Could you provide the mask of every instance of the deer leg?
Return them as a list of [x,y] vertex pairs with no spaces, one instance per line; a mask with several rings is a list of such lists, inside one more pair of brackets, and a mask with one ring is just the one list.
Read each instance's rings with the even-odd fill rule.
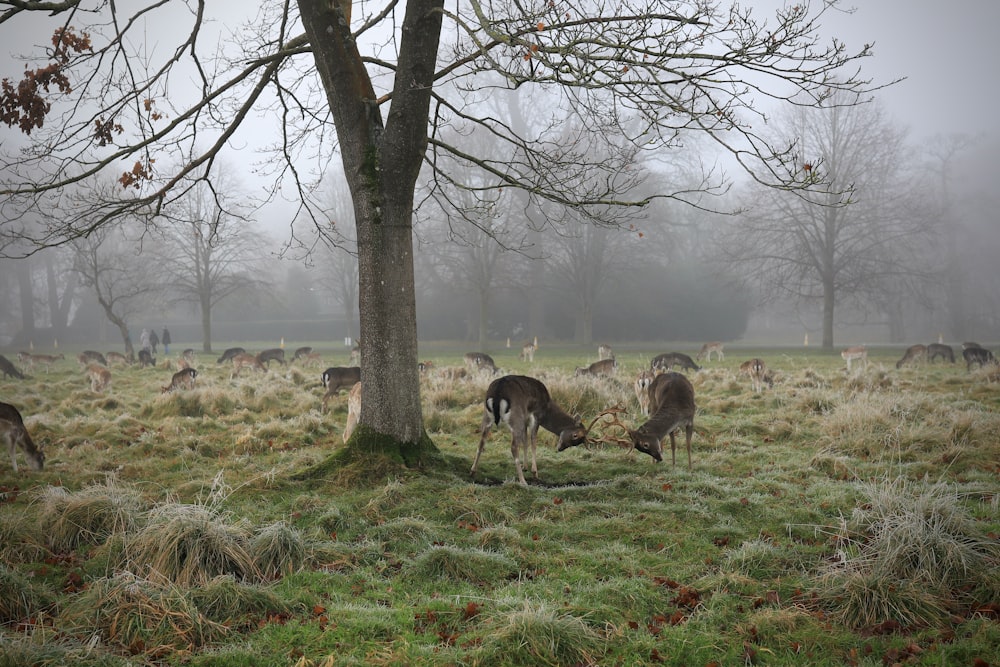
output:
[[16,449],[15,440],[9,432],[0,436],[6,439],[8,447],[10,459],[12,464],[13,472],[18,473],[18,468],[16,460]]
[[676,456],[675,452],[676,448],[675,431],[672,430],[669,434],[670,441],[671,445],[672,465],[676,466]]
[[693,432],[693,423],[690,423],[685,426],[685,432],[686,444],[688,459],[688,466],[691,470],[691,443]]
[[486,440],[492,428],[492,415],[486,412],[481,427],[481,437],[475,458],[471,469],[470,474],[474,476],[477,470],[478,463],[484,448]]
[[527,429],[518,429],[512,431],[512,437],[511,452],[519,482],[523,486],[527,486],[522,467],[520,451],[527,447],[527,443],[524,443],[523,448],[521,445],[526,438],[527,434]]
[[534,479],[538,480],[538,473],[536,461],[537,435],[539,426],[536,422],[530,432],[531,462],[531,466],[533,477]]

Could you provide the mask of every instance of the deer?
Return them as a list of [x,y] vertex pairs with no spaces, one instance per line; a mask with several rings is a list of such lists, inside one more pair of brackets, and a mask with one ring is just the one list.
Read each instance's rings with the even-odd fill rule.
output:
[[583,376],[602,377],[606,377],[611,378],[615,376],[617,369],[617,361],[613,358],[597,361],[585,367],[578,367],[575,371],[575,376],[579,377]]
[[221,356],[217,359],[216,363],[221,364],[227,361],[231,361],[236,356],[240,354],[245,354],[246,350],[242,347],[233,347],[225,349]]
[[342,388],[351,387],[357,383],[361,383],[361,371],[360,367],[355,366],[351,367],[332,367],[327,369],[321,376],[321,381],[326,390],[322,400],[322,404],[321,413],[326,411],[328,401],[339,393]]
[[81,367],[85,369],[90,363],[97,363],[103,366],[108,366],[108,363],[104,355],[99,352],[91,350],[86,350],[77,355],[77,360]]
[[962,354],[967,366],[967,371],[971,372],[974,365],[980,368],[984,367],[988,364],[997,364],[995,357],[991,351],[982,347],[969,347],[964,349]]
[[641,413],[645,416],[649,416],[649,405],[650,401],[649,392],[649,387],[656,376],[653,371],[647,370],[641,370],[638,375],[634,383],[634,389]]
[[194,389],[197,372],[194,368],[184,368],[173,374],[170,384],[162,388],[161,393],[169,393],[179,389]]
[[610,344],[603,343],[598,346],[598,354],[599,360],[611,359],[614,358],[614,354],[612,348]]
[[690,382],[684,375],[674,372],[665,372],[657,376],[649,388],[651,418],[637,429],[627,432],[635,449],[649,455],[657,462],[662,461],[662,438],[669,434],[671,444],[672,464],[676,466],[676,449],[675,430],[684,426],[688,460],[688,467],[691,468],[691,440],[694,426],[695,404],[694,389]]
[[697,361],[704,360],[711,362],[713,353],[717,354],[717,358],[720,362],[724,360],[724,343],[715,341],[717,342],[709,342],[704,344],[699,352],[696,356]]
[[149,349],[144,348],[139,350],[138,355],[138,364],[140,368],[149,367],[156,367],[156,360]]
[[896,368],[899,369],[904,365],[911,363],[917,363],[927,358],[928,352],[928,346],[920,344],[910,346],[906,349],[902,358],[896,362]]
[[45,458],[44,452],[34,444],[24,424],[22,416],[15,406],[0,401],[0,440],[6,440],[13,471],[17,474],[18,470],[16,451],[19,446],[23,450],[29,466],[32,470],[39,471],[43,469]]
[[25,375],[15,367],[11,361],[1,354],[0,355],[0,373],[2,373],[5,378],[9,376],[18,379],[25,379]]
[[65,359],[65,355],[61,353],[57,355],[41,354],[35,354],[24,352],[18,352],[18,359],[22,364],[33,370],[35,364],[39,364],[45,367],[46,374],[48,373],[52,365],[57,361]]
[[356,382],[350,390],[348,397],[348,413],[343,434],[343,442],[347,442],[355,429],[360,416],[362,395],[362,386],[361,382]]
[[527,486],[522,463],[530,446],[531,454],[531,468],[534,479],[538,478],[536,461],[537,433],[540,427],[558,436],[557,452],[586,442],[587,432],[578,415],[570,416],[552,399],[545,385],[537,379],[519,375],[506,375],[492,381],[487,390],[484,401],[484,414],[481,426],[481,438],[470,473],[474,477],[488,436],[492,428],[504,422],[512,433],[511,452],[519,484]]
[[496,375],[499,371],[492,357],[487,354],[479,352],[471,352],[464,355],[464,362],[470,373],[474,374],[487,372],[491,375]]
[[677,352],[670,352],[661,354],[653,358],[650,364],[650,369],[656,373],[662,373],[671,370],[675,367],[679,367],[686,370],[696,371],[701,370],[690,356]]
[[107,389],[110,389],[112,377],[110,371],[105,367],[96,363],[90,363],[86,369],[86,374],[90,381],[92,391],[100,393]]
[[533,363],[535,351],[537,350],[537,345],[534,341],[524,343],[521,353],[519,355],[519,359],[529,363]]
[[109,351],[106,356],[109,366],[113,365],[124,366],[130,365],[127,357],[122,353],[114,351]]
[[761,393],[764,382],[768,382],[769,374],[765,362],[758,358],[754,358],[742,363],[739,368],[740,374],[746,375],[751,379],[752,388],[755,393]]
[[951,346],[941,343],[932,343],[927,346],[927,356],[928,362],[932,363],[939,357],[953,364],[956,362],[954,351]]
[[268,367],[271,361],[278,361],[282,366],[286,365],[284,349],[279,348],[264,349],[257,355],[257,359],[264,365]]
[[239,353],[232,357],[233,371],[231,375],[231,379],[237,378],[243,368],[248,367],[265,373],[268,369],[263,365],[257,356],[245,353]]
[[867,367],[867,348],[863,345],[845,348],[841,353],[842,358],[847,362],[847,371],[850,372],[852,364],[852,361],[860,360],[865,368]]
[[313,352],[313,348],[310,346],[301,346],[303,347],[296,348],[291,361],[294,362],[309,355]]

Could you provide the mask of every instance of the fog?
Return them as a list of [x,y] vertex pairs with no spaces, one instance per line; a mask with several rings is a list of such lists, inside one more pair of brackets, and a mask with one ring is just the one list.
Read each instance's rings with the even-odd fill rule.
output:
[[[814,298],[793,299],[764,293],[746,272],[726,263],[716,243],[740,243],[722,232],[740,218],[673,204],[652,204],[621,230],[597,235],[553,229],[529,235],[536,218],[559,213],[511,209],[494,217],[495,234],[457,238],[447,212],[424,200],[416,216],[418,328],[422,340],[466,340],[472,347],[539,338],[587,344],[603,341],[740,341],[750,344],[800,345],[808,337],[817,345],[822,324],[821,304]],[[874,42],[874,56],[863,63],[863,73],[881,86],[873,97],[903,136],[904,179],[921,183],[919,205],[901,198],[903,184],[867,197],[899,210],[914,204],[912,215],[926,215],[933,230],[912,257],[925,263],[920,276],[890,295],[895,314],[874,296],[851,293],[835,315],[836,345],[1000,339],[1000,230],[995,179],[1000,136],[994,124],[1000,43],[992,33],[1000,21],[1000,3],[958,0],[945,9],[930,0],[881,0],[861,3],[854,13],[831,15],[821,30],[855,48]],[[279,196],[246,216],[253,222],[239,227],[256,240],[223,261],[224,273],[237,285],[212,305],[210,342],[206,340],[202,311],[191,290],[183,290],[171,255],[154,251],[169,240],[154,233],[127,251],[142,254],[142,270],[160,275],[156,291],[119,304],[135,342],[142,327],[170,329],[176,349],[233,341],[329,341],[335,347],[357,336],[356,294],[348,286],[356,277],[349,232],[333,248],[310,237],[309,226],[286,183]],[[0,259],[0,346],[14,348],[97,341],[111,348],[122,342],[90,280],[77,271],[79,248],[46,249],[26,259]],[[688,146],[693,155],[659,156],[642,164],[651,184],[698,177],[691,165],[723,162],[732,185],[727,196],[713,201],[710,207],[723,214],[743,205],[747,181],[708,146],[693,140]],[[277,135],[273,116],[254,119],[249,135],[230,144],[234,198],[250,198],[270,184],[254,150]],[[322,196],[345,230],[351,223],[341,177],[331,168],[323,177]],[[23,66],[15,57],[43,40],[32,37],[27,43],[4,42],[9,57],[0,76],[16,77]],[[17,129],[0,125],[0,141],[7,147],[25,143]],[[768,0],[748,3],[764,11],[780,4]],[[293,225],[303,238],[288,240]],[[112,266],[122,263],[112,255],[106,261]]]

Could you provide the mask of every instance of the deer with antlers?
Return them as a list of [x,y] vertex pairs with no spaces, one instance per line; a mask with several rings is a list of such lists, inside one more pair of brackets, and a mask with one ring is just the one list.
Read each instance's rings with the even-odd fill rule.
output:
[[637,429],[628,432],[635,449],[649,455],[658,462],[662,460],[662,438],[669,434],[671,445],[672,463],[676,466],[676,446],[675,431],[684,426],[688,460],[688,467],[691,468],[691,441],[694,424],[695,404],[693,387],[690,382],[684,375],[674,372],[667,372],[657,376],[649,388],[651,418]]
[[641,370],[638,375],[634,383],[634,390],[640,408],[640,412],[645,416],[650,415],[649,406],[650,401],[649,392],[649,388],[653,380],[656,376],[654,372],[650,370]]
[[481,427],[481,438],[470,475],[474,476],[488,436],[492,428],[504,422],[512,433],[511,453],[519,483],[527,486],[523,471],[523,461],[529,447],[531,451],[531,468],[533,476],[537,479],[536,449],[538,428],[544,428],[558,436],[558,451],[583,443],[587,436],[587,430],[582,423],[579,416],[570,416],[552,399],[545,385],[535,378],[517,375],[506,375],[495,380],[489,385],[484,401],[484,414]]

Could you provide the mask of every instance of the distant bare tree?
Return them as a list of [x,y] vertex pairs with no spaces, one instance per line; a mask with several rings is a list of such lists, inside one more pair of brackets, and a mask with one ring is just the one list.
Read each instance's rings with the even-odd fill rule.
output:
[[249,220],[235,213],[240,208],[227,200],[235,198],[236,192],[221,193],[202,183],[194,186],[160,213],[170,224],[160,226],[163,243],[150,249],[157,259],[165,285],[174,300],[195,304],[200,314],[204,352],[212,352],[212,316],[213,308],[228,299],[260,289],[266,284],[262,267],[266,265],[270,249],[266,236]]
[[134,349],[129,330],[129,321],[133,316],[148,310],[151,304],[162,296],[162,281],[148,257],[141,254],[142,236],[142,226],[135,222],[130,230],[124,225],[97,228],[91,235],[74,240],[74,270],[80,277],[81,284],[92,289],[108,320],[116,326],[122,338],[127,356],[134,356]]
[[792,142],[799,136],[799,160],[804,179],[819,178],[832,184],[829,193],[814,194],[759,188],[752,190],[749,212],[732,221],[719,246],[724,261],[755,284],[765,299],[821,304],[823,328],[822,346],[832,350],[836,306],[851,303],[872,303],[870,297],[902,298],[902,286],[926,276],[926,268],[916,263],[930,239],[930,222],[922,210],[919,186],[907,179],[909,163],[902,131],[889,121],[878,104],[851,105],[852,100],[836,94],[831,101],[842,103],[822,110],[796,109],[786,119],[774,141]]

